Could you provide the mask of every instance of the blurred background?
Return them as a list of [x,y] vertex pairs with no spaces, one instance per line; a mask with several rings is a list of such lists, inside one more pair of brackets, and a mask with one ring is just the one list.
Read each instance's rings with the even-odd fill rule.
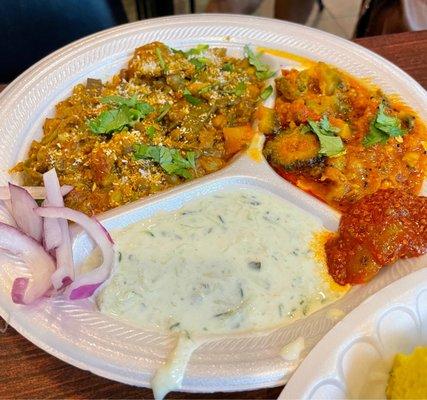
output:
[[8,83],[30,66],[49,53],[79,38],[123,23],[161,16],[191,13],[234,13],[272,17],[295,22],[326,31],[347,39],[391,33],[427,29],[427,0],[196,0],[0,0],[0,52],[2,56],[0,66],[0,83]]

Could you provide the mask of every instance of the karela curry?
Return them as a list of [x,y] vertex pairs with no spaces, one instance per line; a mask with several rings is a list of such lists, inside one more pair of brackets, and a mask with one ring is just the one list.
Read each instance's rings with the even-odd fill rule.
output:
[[424,179],[427,162],[427,129],[412,110],[397,101],[386,97],[381,91],[321,62],[301,71],[294,69],[282,71],[282,76],[276,79],[277,96],[275,110],[278,127],[268,138],[264,153],[271,164],[284,178],[336,208],[343,211],[356,201],[380,189],[395,188],[418,194]]
[[170,48],[158,41],[137,48],[126,68],[108,82],[92,79],[75,87],[71,96],[57,105],[55,117],[45,120],[42,139],[32,143],[27,159],[16,166],[12,172],[22,172],[24,185],[42,185],[42,173],[54,167],[62,184],[70,184],[75,188],[66,198],[66,205],[89,214],[95,214],[140,198],[196,177],[202,176],[222,168],[230,158],[253,139],[252,123],[257,104],[272,94],[272,88],[265,81],[274,74],[249,47],[245,47],[245,58],[228,57],[225,49],[200,45],[185,52]]

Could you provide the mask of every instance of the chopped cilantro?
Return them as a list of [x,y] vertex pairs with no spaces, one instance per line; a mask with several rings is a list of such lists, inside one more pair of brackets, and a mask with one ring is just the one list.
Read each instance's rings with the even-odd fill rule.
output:
[[234,69],[234,65],[232,63],[228,62],[227,62],[225,63],[224,63],[221,69],[224,71],[232,72]]
[[167,69],[167,66],[163,58],[161,51],[159,47],[156,47],[155,51],[158,59],[159,64],[161,68],[165,73]]
[[193,96],[190,91],[186,88],[185,88],[183,92],[183,94],[185,98],[187,101],[188,102],[193,105],[200,105],[203,101],[199,98]]
[[260,95],[261,100],[266,100],[273,92],[273,87],[270,85],[266,87]]
[[191,179],[193,176],[192,170],[196,169],[195,160],[195,153],[191,151],[187,152],[183,157],[178,149],[169,148],[162,146],[151,146],[144,144],[138,144],[134,146],[134,155],[136,159],[147,159],[159,164],[166,173],[180,176],[186,179]]
[[271,70],[266,70],[268,71],[256,71],[256,77],[261,80],[266,80],[272,77],[276,74],[276,72]]
[[171,108],[172,107],[171,104],[167,103],[166,103],[164,104],[163,104],[159,111],[159,115],[158,116],[156,119],[157,122],[159,122],[164,118]]
[[131,126],[136,122],[146,117],[150,113],[154,111],[153,107],[147,103],[138,101],[136,97],[126,98],[119,96],[109,96],[101,99],[101,103],[115,105],[117,108],[101,112],[99,116],[88,121],[87,124],[91,131],[96,134],[112,134],[113,132],[120,131],[126,127]]
[[191,58],[189,61],[195,66],[196,70],[197,71],[201,71],[204,67],[205,69],[206,64],[208,60],[207,59],[203,57],[198,57],[200,58]]
[[116,105],[120,106],[125,105],[129,107],[135,107],[138,101],[136,96],[132,96],[131,98],[126,98],[121,96],[115,95],[111,95],[113,96],[107,96],[100,99],[101,103],[105,104]]
[[153,138],[156,133],[156,128],[153,126],[148,126],[146,129],[146,133],[149,138],[152,139],[153,139]]
[[254,66],[257,72],[263,72],[268,71],[270,70],[269,65],[265,63],[260,60],[260,54],[256,54],[250,49],[248,45],[244,45],[244,51],[245,55],[248,59],[250,65]]
[[200,44],[193,48],[191,49],[186,52],[185,53],[186,56],[199,55],[206,51],[209,47],[209,45],[207,44]]
[[123,108],[119,108],[102,112],[99,116],[93,119],[88,121],[88,125],[91,131],[96,134],[107,134],[111,133],[115,131],[120,131],[128,125],[130,121],[130,117],[127,111]]
[[236,86],[234,90],[235,95],[240,96],[241,96],[245,93],[246,89],[246,84],[244,82],[240,81]]
[[185,56],[185,52],[183,50],[172,48],[169,49],[175,54],[180,54]]
[[379,143],[385,143],[391,137],[397,137],[402,136],[408,132],[402,128],[401,120],[398,117],[389,115],[385,113],[385,107],[384,103],[381,103],[378,108],[377,114],[371,122],[368,134],[364,138],[362,142],[364,146],[369,147]]
[[319,140],[320,144],[320,150],[318,154],[328,156],[336,156],[344,151],[344,145],[341,138],[335,134],[340,131],[340,129],[331,125],[326,115],[319,122],[315,122],[311,120],[308,120],[309,128],[310,126],[312,132],[316,134]]

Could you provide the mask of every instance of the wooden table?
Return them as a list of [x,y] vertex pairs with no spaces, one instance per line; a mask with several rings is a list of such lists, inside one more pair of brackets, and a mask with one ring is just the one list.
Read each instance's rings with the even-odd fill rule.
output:
[[[151,390],[132,387],[105,379],[71,366],[47,354],[22,337],[9,326],[4,334],[0,334],[0,399],[9,398],[54,398],[93,399],[108,398],[113,399],[144,398],[152,398]],[[406,33],[359,39],[356,42],[380,54],[394,63],[408,73],[427,89],[427,31]],[[282,387],[247,392],[218,394],[196,394],[170,393],[167,398],[188,399],[202,398],[207,399],[219,398],[236,399],[270,399],[277,398]],[[5,85],[0,85],[0,90],[4,89]]]

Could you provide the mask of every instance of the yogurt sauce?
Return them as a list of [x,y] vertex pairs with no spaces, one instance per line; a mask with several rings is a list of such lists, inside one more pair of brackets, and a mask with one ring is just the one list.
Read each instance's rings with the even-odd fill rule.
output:
[[156,331],[185,332],[190,335],[197,334],[217,334],[265,329],[285,324],[309,314],[339,297],[342,293],[334,292],[323,278],[310,247],[313,233],[323,229],[321,221],[277,196],[262,191],[244,188],[231,191],[218,192],[190,202],[182,208],[172,213],[162,213],[112,233],[119,255],[119,263],[113,276],[97,297],[97,302],[101,312],[117,317],[137,326]]
[[145,329],[177,333],[179,338],[170,358],[155,374],[151,384],[156,398],[161,398],[169,391],[180,387],[188,360],[204,334],[224,334],[273,328],[284,325],[311,313],[340,297],[344,292],[332,290],[322,266],[317,263],[311,248],[313,234],[323,229],[321,221],[285,200],[264,191],[245,188],[220,191],[192,201],[175,212],[161,213],[112,233],[119,256],[119,262],[113,275],[98,294],[97,301],[100,311]]

